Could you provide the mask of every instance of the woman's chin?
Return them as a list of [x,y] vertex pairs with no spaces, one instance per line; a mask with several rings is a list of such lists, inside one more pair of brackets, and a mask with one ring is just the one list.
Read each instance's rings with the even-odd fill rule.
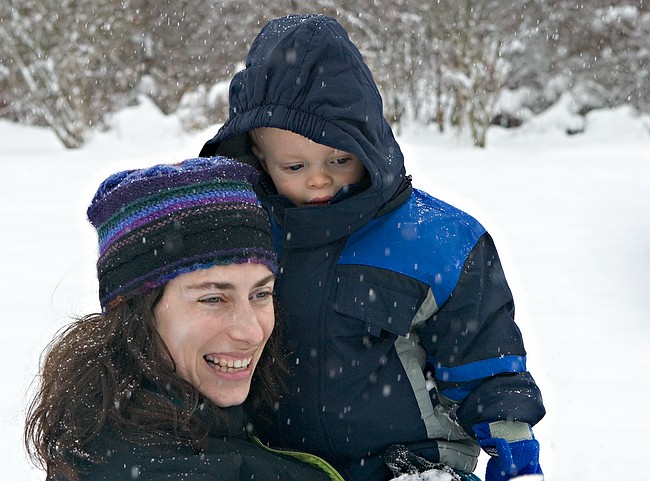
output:
[[227,390],[221,390],[218,392],[205,393],[203,394],[216,405],[224,408],[242,404],[246,399],[250,390],[250,385],[239,388]]

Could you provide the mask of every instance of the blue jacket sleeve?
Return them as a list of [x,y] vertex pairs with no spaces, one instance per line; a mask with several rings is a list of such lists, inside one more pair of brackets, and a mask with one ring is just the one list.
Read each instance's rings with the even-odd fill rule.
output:
[[494,243],[489,233],[484,233],[479,239],[464,263],[458,281],[448,299],[442,304],[437,312],[420,330],[421,341],[427,351],[429,363],[434,374],[438,392],[444,400],[458,404],[456,413],[459,421],[467,433],[473,434],[473,426],[479,422],[504,420],[525,422],[534,425],[544,416],[545,412],[540,391],[531,375],[526,369],[526,353],[521,333],[514,320],[514,302]]

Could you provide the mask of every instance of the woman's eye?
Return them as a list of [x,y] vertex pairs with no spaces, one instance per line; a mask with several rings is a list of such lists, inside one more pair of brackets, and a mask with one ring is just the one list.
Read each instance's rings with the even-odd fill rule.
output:
[[212,296],[208,297],[199,299],[199,302],[204,303],[210,304],[213,303],[218,303],[223,301],[224,300],[220,297],[216,296]]
[[263,291],[254,294],[254,298],[259,299],[264,299],[269,298],[273,296],[273,291]]

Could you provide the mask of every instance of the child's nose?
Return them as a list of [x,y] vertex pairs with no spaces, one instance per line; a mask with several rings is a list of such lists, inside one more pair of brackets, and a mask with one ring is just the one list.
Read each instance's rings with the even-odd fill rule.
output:
[[332,184],[332,177],[323,170],[318,170],[311,173],[309,177],[308,182],[309,187],[314,188],[319,188]]

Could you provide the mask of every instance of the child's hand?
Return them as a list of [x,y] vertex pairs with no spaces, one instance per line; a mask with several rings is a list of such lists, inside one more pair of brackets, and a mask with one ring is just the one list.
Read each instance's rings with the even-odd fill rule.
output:
[[395,478],[405,475],[414,475],[434,470],[439,473],[447,473],[448,477],[439,479],[449,479],[455,481],[461,481],[462,478],[449,467],[442,464],[429,461],[422,457],[417,455],[411,451],[404,445],[393,445],[388,448],[383,456],[385,462]]
[[474,427],[478,442],[485,451],[492,456],[487,465],[485,481],[507,481],[523,475],[541,475],[542,471],[539,462],[539,443],[534,437],[529,425],[523,423],[502,421],[495,423],[480,423]]

